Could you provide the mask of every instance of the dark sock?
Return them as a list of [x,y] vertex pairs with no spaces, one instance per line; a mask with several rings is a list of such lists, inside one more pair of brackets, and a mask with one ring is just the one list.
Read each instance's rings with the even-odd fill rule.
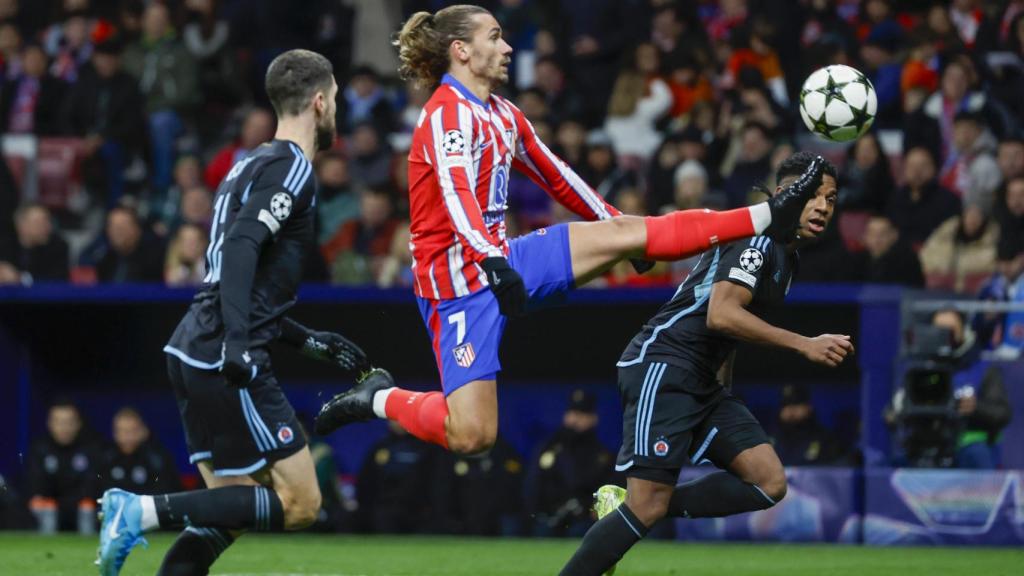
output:
[[282,504],[275,491],[261,486],[231,486],[218,488],[154,496],[155,507],[161,528],[179,528],[187,525],[231,529],[245,529],[267,532],[283,530],[284,516]]
[[581,544],[573,556],[561,571],[559,576],[599,576],[618,562],[627,551],[648,533],[648,528],[639,521],[624,503],[623,504],[613,512],[606,515],[592,526],[585,535]]
[[727,472],[720,471],[677,486],[669,503],[668,516],[696,518],[717,517],[770,508],[776,503],[756,485],[747,483]]
[[205,576],[209,573],[209,569],[219,556],[235,539],[228,530],[216,528],[200,528],[189,526],[181,533],[166,554],[159,570],[156,576]]

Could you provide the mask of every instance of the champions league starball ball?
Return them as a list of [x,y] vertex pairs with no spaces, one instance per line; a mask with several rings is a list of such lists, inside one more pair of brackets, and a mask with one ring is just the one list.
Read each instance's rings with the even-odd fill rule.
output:
[[859,71],[846,65],[831,65],[814,71],[806,80],[800,92],[800,115],[809,130],[829,140],[843,142],[852,140],[864,134],[872,125],[877,109],[877,98],[872,83]]

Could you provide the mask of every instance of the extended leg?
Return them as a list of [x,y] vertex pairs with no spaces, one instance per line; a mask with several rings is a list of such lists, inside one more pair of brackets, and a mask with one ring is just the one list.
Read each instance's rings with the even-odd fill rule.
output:
[[668,510],[669,515],[694,518],[705,517],[718,517],[769,508],[785,497],[787,486],[784,470],[773,448],[765,443],[742,451],[729,466],[729,470],[713,473],[675,487]]

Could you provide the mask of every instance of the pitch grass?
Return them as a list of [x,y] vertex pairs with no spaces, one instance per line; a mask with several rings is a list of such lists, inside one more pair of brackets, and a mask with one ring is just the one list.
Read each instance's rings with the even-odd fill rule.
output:
[[[214,566],[213,575],[230,576],[469,576],[554,575],[575,549],[577,540],[538,540],[429,537],[376,537],[301,535],[246,535]],[[1023,574],[1024,550],[1007,548],[881,548],[827,545],[781,545],[697,544],[674,542],[645,542],[636,547],[621,564],[615,576],[839,576],[941,576],[945,575],[994,576]],[[53,576],[97,575],[93,564],[96,539],[73,536],[42,537],[30,534],[0,532],[0,576],[48,575]],[[154,575],[174,536],[167,534],[151,536],[149,549],[136,548],[129,558],[122,572],[123,576]]]

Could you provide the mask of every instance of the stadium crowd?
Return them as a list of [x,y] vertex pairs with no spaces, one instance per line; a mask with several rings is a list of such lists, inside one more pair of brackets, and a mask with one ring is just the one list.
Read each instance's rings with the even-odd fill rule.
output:
[[[515,50],[509,94],[533,122],[540,136],[594,188],[628,214],[654,214],[675,208],[740,206],[752,201],[757,185],[771,187],[772,168],[796,148],[815,148],[842,164],[840,219],[828,239],[805,253],[802,280],[894,283],[974,294],[987,283],[1005,288],[1017,282],[1024,252],[1024,144],[1020,95],[1024,90],[1024,2],[845,0],[562,1],[493,0],[483,3],[496,14]],[[288,47],[305,46],[329,56],[339,78],[339,140],[315,162],[320,185],[319,252],[309,256],[308,280],[350,285],[409,285],[406,154],[419,107],[429,95],[400,82],[390,34],[412,10],[440,8],[439,1],[370,2],[317,0],[297,12],[274,0],[56,0],[45,2],[2,0],[0,4],[0,124],[9,158],[19,136],[39,137],[34,193],[18,194],[28,177],[24,162],[0,165],[0,282],[162,282],[186,286],[202,282],[212,194],[233,163],[273,135],[274,123],[262,89],[262,73],[270,59]],[[880,104],[873,131],[850,146],[836,146],[810,136],[798,120],[799,87],[809,71],[828,63],[846,63],[862,69],[874,84]],[[512,236],[571,217],[518,173],[509,182]],[[684,263],[636,276],[626,265],[609,273],[605,285],[677,283],[689,269]]]

